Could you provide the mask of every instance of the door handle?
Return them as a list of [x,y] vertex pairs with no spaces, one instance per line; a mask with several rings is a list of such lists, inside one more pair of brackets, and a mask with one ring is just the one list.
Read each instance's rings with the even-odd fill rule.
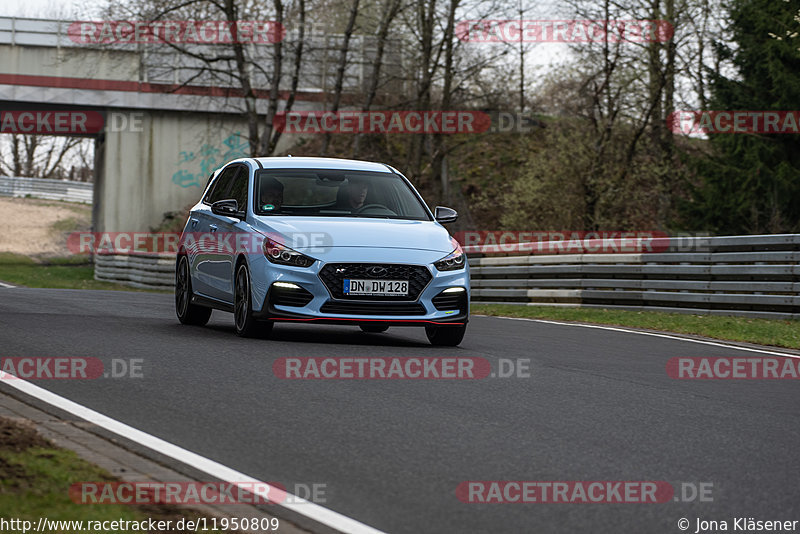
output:
[[194,228],[196,227],[199,221],[197,218],[190,218],[191,227]]
[[209,227],[211,232],[213,233],[217,231],[218,227],[215,225],[210,225]]

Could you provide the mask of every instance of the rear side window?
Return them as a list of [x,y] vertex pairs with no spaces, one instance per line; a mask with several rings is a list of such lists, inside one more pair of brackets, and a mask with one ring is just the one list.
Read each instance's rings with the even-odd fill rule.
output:
[[237,201],[239,211],[244,211],[247,209],[248,177],[249,179],[247,168],[243,166],[239,166],[239,171],[236,175],[227,198],[231,198]]
[[241,167],[238,165],[234,165],[224,169],[210,189],[203,202],[207,204],[212,204],[217,201],[232,198],[229,196],[229,191],[234,178]]

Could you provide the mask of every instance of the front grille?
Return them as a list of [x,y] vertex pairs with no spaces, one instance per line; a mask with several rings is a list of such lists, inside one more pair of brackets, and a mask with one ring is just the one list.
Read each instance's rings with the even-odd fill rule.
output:
[[313,299],[313,294],[302,288],[296,289],[276,287],[274,285],[270,290],[270,294],[269,299],[272,305],[277,305],[298,307],[302,307],[306,305]]
[[441,311],[448,310],[461,310],[466,309],[466,291],[454,293],[440,293],[431,300],[436,309]]
[[403,302],[393,302],[371,303],[350,301],[350,302],[333,301],[329,300],[321,308],[321,313],[334,314],[361,315],[391,315],[395,316],[408,315],[425,315],[426,311],[423,305],[419,303]]
[[[338,263],[325,265],[320,271],[319,276],[331,294],[336,299],[370,301],[415,301],[432,278],[430,271],[424,266],[418,265],[396,264],[362,263]],[[368,279],[409,280],[409,290],[407,296],[346,296],[343,292],[344,279]],[[369,273],[370,268],[377,267],[384,267],[386,271],[378,274]]]

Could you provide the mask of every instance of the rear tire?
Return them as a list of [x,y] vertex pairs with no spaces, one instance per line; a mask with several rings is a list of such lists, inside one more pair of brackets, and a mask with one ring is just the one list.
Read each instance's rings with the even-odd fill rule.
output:
[[428,340],[432,345],[439,346],[456,346],[460,344],[466,332],[466,324],[459,327],[433,326],[426,326],[425,329]]
[[382,333],[388,330],[389,326],[385,325],[375,324],[363,324],[359,325],[360,329],[364,332],[369,333]]
[[234,316],[235,328],[236,334],[242,337],[267,337],[272,329],[273,323],[266,321],[259,321],[253,317],[251,302],[251,291],[249,270],[246,263],[242,262],[236,269],[235,284]]
[[188,259],[185,255],[181,255],[176,268],[175,301],[176,314],[181,324],[201,326],[205,325],[209,320],[212,313],[212,309],[207,307],[196,305],[191,302],[193,296]]

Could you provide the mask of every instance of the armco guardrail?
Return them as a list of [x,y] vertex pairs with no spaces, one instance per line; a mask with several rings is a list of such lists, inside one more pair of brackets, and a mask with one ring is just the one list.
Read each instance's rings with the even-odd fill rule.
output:
[[16,177],[0,176],[0,196],[29,197],[85,203],[93,203],[93,183],[88,183],[62,180]]
[[625,254],[571,254],[512,256],[487,256],[470,258],[473,303],[491,303],[628,309],[777,318],[800,318],[800,234],[713,237],[672,239],[662,252]]
[[[606,308],[795,319],[800,318],[800,234],[779,235],[690,238],[671,238],[668,246],[658,253],[518,255],[470,257],[472,280],[472,302],[491,303]],[[146,288],[169,289],[174,286],[175,256],[168,254],[95,255],[95,279]]]
[[95,261],[94,276],[96,280],[119,283],[141,288],[158,289],[172,289],[174,286],[176,258],[174,254],[143,254],[127,255],[117,254],[113,255],[99,254],[94,257]]

